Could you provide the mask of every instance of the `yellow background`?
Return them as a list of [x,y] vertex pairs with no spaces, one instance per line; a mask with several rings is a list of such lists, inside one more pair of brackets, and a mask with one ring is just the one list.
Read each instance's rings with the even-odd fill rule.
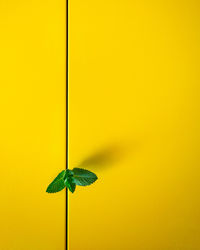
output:
[[53,196],[45,193],[47,186],[58,173],[65,168],[65,102],[66,98],[65,89],[65,31],[66,26],[65,21],[66,16],[65,1],[61,0],[26,1],[22,0],[14,1],[0,0],[0,86],[0,166],[1,171],[0,190],[1,197],[0,214],[0,250],[65,250],[65,191]]
[[100,1],[84,0],[71,0],[69,6],[69,141],[69,168],[76,166],[84,160],[101,151],[112,150],[107,155],[107,163],[87,166],[97,174],[100,180],[90,187],[78,188],[74,194],[69,196],[69,250],[76,250],[150,250],[195,250],[200,249],[200,202],[199,193],[200,189],[199,150],[199,34],[199,1],[193,0],[148,1],[142,0],[104,0]]
[[[69,14],[69,165],[70,169],[94,155],[103,152],[105,162],[86,166],[98,174],[99,180],[89,188],[77,188],[75,194],[69,196],[69,250],[116,249],[191,250],[200,248],[199,193],[199,23],[199,1],[190,1],[145,1],[123,0],[91,1],[70,0]],[[65,245],[65,191],[53,195],[46,194],[45,189],[54,176],[65,166],[65,0],[34,1],[14,0],[0,2],[1,55],[0,94],[1,118],[0,128],[1,204],[1,235],[0,250],[7,250],[63,250]]]

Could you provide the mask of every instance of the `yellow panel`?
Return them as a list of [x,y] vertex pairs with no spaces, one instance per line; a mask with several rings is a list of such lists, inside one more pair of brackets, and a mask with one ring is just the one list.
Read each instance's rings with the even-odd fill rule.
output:
[[105,0],[101,1],[87,0],[72,0],[69,6],[69,133],[69,168],[76,166],[82,161],[100,152],[104,152],[101,159],[105,161],[86,167],[97,173],[99,180],[92,186],[85,188],[78,188],[74,194],[69,196],[69,250],[124,250],[131,249],[174,250],[183,249],[192,250],[200,249],[200,227],[199,212],[200,208],[199,131],[199,38],[200,10],[199,1],[193,0],[148,1],[144,0]]
[[1,88],[0,95],[1,116],[0,129],[0,153],[1,179],[0,183],[1,197],[1,210],[0,250],[65,250],[65,192],[54,195],[45,194],[46,187],[52,179],[60,170],[65,168],[65,40],[65,0],[23,1],[7,1],[3,0],[0,4],[0,28],[1,32],[0,47],[1,60],[0,65],[1,70],[0,77]]

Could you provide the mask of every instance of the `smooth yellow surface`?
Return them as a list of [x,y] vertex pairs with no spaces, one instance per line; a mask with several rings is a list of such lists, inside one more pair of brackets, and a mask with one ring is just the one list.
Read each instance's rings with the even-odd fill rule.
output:
[[98,174],[99,180],[94,185],[84,188],[79,187],[75,193],[69,197],[69,250],[184,250],[195,250],[200,249],[200,226],[199,213],[200,209],[199,130],[199,79],[199,42],[200,34],[199,1],[193,0],[182,1],[178,0],[163,1],[107,0],[100,1],[86,0],[71,0],[69,12],[69,92],[69,157],[70,169],[95,153],[110,148],[115,152],[113,159],[109,163],[97,166],[86,166]]
[[22,0],[16,1],[8,1],[2,0],[0,4],[0,28],[1,32],[0,47],[0,108],[0,167],[1,171],[0,190],[1,197],[0,214],[0,250],[65,250],[65,191],[53,196],[45,193],[46,187],[59,171],[65,168],[65,63],[65,1],[61,0],[27,1]]

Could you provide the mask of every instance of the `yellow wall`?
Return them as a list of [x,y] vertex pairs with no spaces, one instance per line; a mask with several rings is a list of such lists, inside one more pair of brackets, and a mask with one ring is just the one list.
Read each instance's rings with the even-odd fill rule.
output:
[[193,0],[148,1],[134,0],[104,0],[100,1],[88,0],[70,0],[69,11],[69,105],[69,158],[70,168],[78,165],[82,161],[96,153],[108,150],[103,159],[106,163],[86,166],[98,174],[99,180],[93,186],[85,188],[78,188],[74,194],[69,196],[69,250],[126,250],[131,249],[174,250],[182,249],[189,250],[200,249],[200,226],[199,213],[200,207],[199,132],[199,21],[199,1]]
[[[70,169],[96,154],[102,153],[101,163],[85,166],[97,173],[100,180],[90,187],[77,189],[75,193],[69,196],[69,250],[113,250],[130,249],[175,250],[182,249],[191,250],[200,248],[199,191],[199,86],[199,1],[149,1],[119,0],[93,1],[71,0],[69,12],[69,91],[69,165]],[[45,194],[45,189],[54,176],[65,166],[65,1],[58,0],[30,1],[12,1],[0,2],[0,28],[1,32],[0,47],[1,57],[0,90],[1,120],[0,124],[1,208],[1,235],[0,250],[63,250],[65,243],[65,191],[54,195]]]
[[0,167],[1,171],[0,192],[1,196],[0,215],[0,250],[65,250],[65,191],[55,195],[45,194],[46,187],[61,169],[65,168],[65,16],[65,1],[61,0],[27,1],[22,0],[14,1],[0,0],[0,7],[0,82]]

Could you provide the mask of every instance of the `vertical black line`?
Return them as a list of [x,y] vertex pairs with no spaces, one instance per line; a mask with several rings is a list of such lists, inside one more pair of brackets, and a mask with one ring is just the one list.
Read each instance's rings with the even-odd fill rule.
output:
[[[66,0],[66,169],[68,169],[68,138],[69,140],[68,133],[68,98],[69,94],[68,87],[69,82],[68,77],[68,35],[69,27],[68,23],[69,17],[68,8],[69,10],[69,5],[68,0]],[[66,188],[66,250],[68,250],[68,192]]]

